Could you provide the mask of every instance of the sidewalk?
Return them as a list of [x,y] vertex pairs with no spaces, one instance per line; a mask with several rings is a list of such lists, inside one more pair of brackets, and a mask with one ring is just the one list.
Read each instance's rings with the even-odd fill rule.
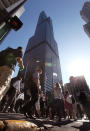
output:
[[72,119],[73,120],[68,120],[62,119],[62,121],[60,122],[56,122],[55,120],[43,119],[45,118],[37,119],[33,120],[25,117],[23,114],[17,113],[0,113],[0,131],[89,131],[90,129],[90,124],[89,120],[83,120],[85,119],[75,121]]
[[38,127],[38,126],[32,122],[29,122],[31,121],[27,119],[23,114],[17,113],[0,113],[0,131],[38,131],[41,129],[39,128]]

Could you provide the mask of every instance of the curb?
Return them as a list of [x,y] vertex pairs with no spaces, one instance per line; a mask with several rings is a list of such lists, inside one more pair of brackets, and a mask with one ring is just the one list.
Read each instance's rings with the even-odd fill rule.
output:
[[29,122],[25,120],[3,120],[1,121],[0,122],[0,131],[39,131],[42,129],[38,128],[38,126],[31,122]]

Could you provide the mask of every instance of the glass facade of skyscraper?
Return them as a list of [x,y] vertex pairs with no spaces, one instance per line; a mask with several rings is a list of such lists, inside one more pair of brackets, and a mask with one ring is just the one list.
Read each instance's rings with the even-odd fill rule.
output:
[[27,69],[28,73],[31,70],[33,70],[39,66],[41,67],[43,72],[41,78],[41,82],[42,90],[44,90],[46,92],[51,91],[51,90],[55,83],[62,80],[61,70],[60,65],[59,57],[57,44],[54,38],[52,22],[50,18],[46,16],[45,12],[41,12],[37,25],[34,36],[29,39],[26,50],[24,56],[24,64]]

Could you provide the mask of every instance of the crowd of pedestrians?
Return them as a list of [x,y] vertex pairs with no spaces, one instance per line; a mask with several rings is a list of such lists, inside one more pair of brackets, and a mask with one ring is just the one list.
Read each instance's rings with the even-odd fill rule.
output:
[[69,94],[71,93],[67,90],[68,91],[63,91],[60,82],[55,83],[55,84],[52,88],[51,93],[50,91],[49,93],[43,92],[40,81],[40,75],[43,73],[41,68],[39,67],[38,67],[32,72],[27,72],[25,78],[18,75],[17,77],[13,78],[12,79],[12,75],[15,69],[17,62],[19,63],[20,71],[25,68],[24,67],[22,57],[23,51],[22,47],[18,47],[17,49],[8,48],[0,53],[0,59],[2,59],[2,61],[0,61],[0,112],[11,112],[22,113],[27,117],[34,119],[35,117],[40,118],[46,118],[53,119],[51,120],[57,119],[57,121],[61,121],[63,117],[63,119],[72,119],[77,120],[78,118],[82,118],[84,114],[88,114],[87,99],[84,93],[81,92],[78,97],[78,101],[74,98],[73,94]]

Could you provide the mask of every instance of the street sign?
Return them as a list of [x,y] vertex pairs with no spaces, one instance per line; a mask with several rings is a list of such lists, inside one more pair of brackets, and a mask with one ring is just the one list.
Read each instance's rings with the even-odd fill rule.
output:
[[3,24],[1,28],[0,26],[0,41],[4,38],[7,33],[9,32],[10,28],[7,24]]

